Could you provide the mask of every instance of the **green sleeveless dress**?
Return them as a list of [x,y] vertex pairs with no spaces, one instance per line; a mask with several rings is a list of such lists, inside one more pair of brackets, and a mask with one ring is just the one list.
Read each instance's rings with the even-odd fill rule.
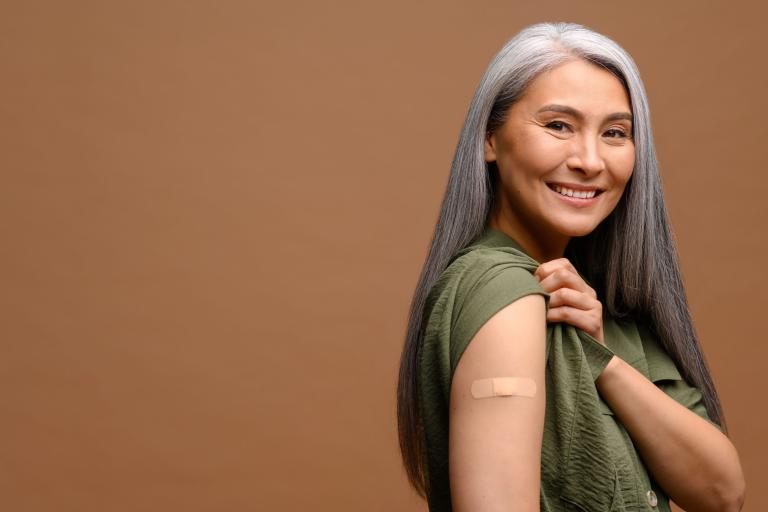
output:
[[[581,511],[590,512],[670,511],[669,499],[647,470],[623,425],[597,392],[594,382],[615,354],[644,375],[672,398],[722,430],[707,414],[700,392],[681,377],[674,363],[650,330],[641,322],[631,319],[615,319],[607,315],[603,319],[605,346],[582,330],[563,322],[547,324],[545,385],[546,405],[541,458],[541,512]],[[549,296],[533,275],[538,265],[514,239],[489,226],[474,242],[456,254],[431,290],[427,300],[419,355],[418,384],[429,511],[451,511],[448,465],[449,400],[452,377],[461,355],[479,328],[498,311],[522,296],[535,293],[543,295],[548,308]]]

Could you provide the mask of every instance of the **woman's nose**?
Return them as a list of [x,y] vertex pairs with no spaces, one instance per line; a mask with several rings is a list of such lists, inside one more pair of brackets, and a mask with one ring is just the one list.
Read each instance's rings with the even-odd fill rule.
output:
[[588,175],[593,175],[602,172],[605,168],[605,161],[600,153],[599,142],[594,138],[590,136],[579,137],[575,142],[573,153],[567,162],[569,167],[574,170],[583,172]]

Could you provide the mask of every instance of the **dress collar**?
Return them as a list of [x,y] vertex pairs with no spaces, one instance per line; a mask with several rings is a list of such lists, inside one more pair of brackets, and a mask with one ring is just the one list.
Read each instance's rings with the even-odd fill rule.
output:
[[487,247],[510,247],[522,252],[532,259],[531,255],[514,239],[505,233],[495,228],[486,225],[483,232],[475,241],[472,245],[481,245]]

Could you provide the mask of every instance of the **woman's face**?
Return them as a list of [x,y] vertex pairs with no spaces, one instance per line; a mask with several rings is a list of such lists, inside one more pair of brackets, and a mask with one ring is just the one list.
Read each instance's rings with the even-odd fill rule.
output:
[[[633,171],[635,151],[632,135],[631,106],[627,93],[618,78],[603,68],[580,59],[565,63],[540,75],[530,83],[524,94],[509,108],[504,125],[487,137],[485,144],[485,158],[487,162],[495,161],[499,171],[496,218],[525,240],[536,241],[544,246],[565,245],[570,237],[586,235],[594,230],[615,208]],[[585,190],[592,198],[568,197],[583,194]],[[560,186],[571,189],[557,191]]]

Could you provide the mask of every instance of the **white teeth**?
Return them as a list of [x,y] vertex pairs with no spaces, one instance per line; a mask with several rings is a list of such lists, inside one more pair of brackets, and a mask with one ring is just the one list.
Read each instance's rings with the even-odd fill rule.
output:
[[558,185],[554,185],[555,190],[559,193],[570,197],[583,198],[593,198],[596,194],[596,190],[584,191],[577,191],[563,187]]

